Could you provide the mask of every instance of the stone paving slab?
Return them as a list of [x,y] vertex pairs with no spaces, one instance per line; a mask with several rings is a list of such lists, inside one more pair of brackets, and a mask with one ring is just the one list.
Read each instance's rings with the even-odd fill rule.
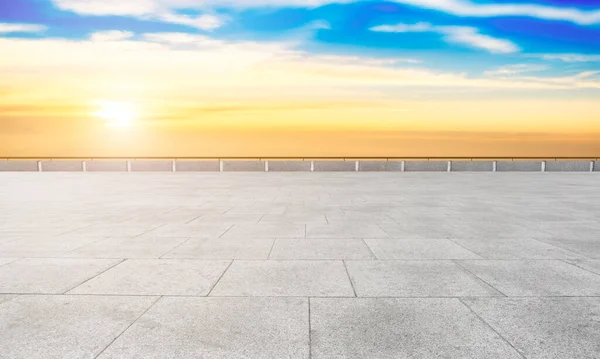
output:
[[110,238],[99,240],[64,254],[62,257],[89,258],[158,258],[167,253],[174,248],[186,241],[189,238],[170,238],[148,237],[135,237],[133,238]]
[[564,260],[567,262],[575,265],[579,267],[595,273],[600,275],[600,259],[572,259],[568,260]]
[[58,293],[63,293],[86,280],[95,276],[118,263],[120,260],[98,259],[75,259],[43,258],[29,258],[15,261],[0,267],[0,293],[12,293],[16,294],[27,293],[41,293],[45,294]]
[[306,225],[295,223],[260,223],[253,225],[247,225],[245,224],[235,225],[221,236],[223,238],[300,238],[304,238],[306,235]]
[[522,358],[515,350],[457,299],[413,299],[351,298],[311,298],[311,330],[312,358],[425,358],[469,358],[476,359],[483,358],[513,359]]
[[0,304],[7,302],[17,297],[19,295],[12,295],[0,294]]
[[19,258],[0,258],[0,266],[2,266],[2,265],[10,263],[18,259]]
[[342,238],[388,238],[389,236],[381,227],[375,224],[368,223],[360,224],[353,222],[344,221],[344,223],[334,222],[328,225],[323,225],[307,224],[306,229],[306,238],[326,239],[329,238],[333,239]]
[[526,238],[494,238],[492,237],[484,240],[480,238],[461,238],[453,239],[453,241],[487,259],[539,259],[580,258],[581,255],[571,251],[557,247],[547,243],[532,239]]
[[214,239],[192,238],[165,255],[164,258],[185,258],[208,259],[267,259],[275,240],[266,238],[220,238]]
[[503,295],[484,282],[466,272],[453,262],[440,260],[436,261],[346,261],[347,269],[358,297],[448,297],[471,296],[486,296]]
[[218,238],[228,231],[235,224],[227,223],[196,223],[192,224],[166,224],[142,233],[141,236],[167,238],[181,238],[185,237],[202,238]]
[[590,359],[597,358],[600,351],[600,298],[472,298],[463,300],[471,309],[507,340],[527,358],[536,359],[560,359],[567,358]]
[[27,238],[21,238],[0,242],[0,252],[2,256],[23,257],[58,257],[63,254],[97,241],[100,238],[94,237],[78,236],[72,237],[68,236],[62,237],[45,236],[36,234],[35,236]]
[[[412,358],[513,358],[512,345],[528,358],[594,358],[598,316],[596,300],[599,293],[600,225],[600,183],[593,173],[540,172],[532,173],[318,172],[208,173],[0,173],[0,286],[10,286],[0,297],[0,357],[17,358],[92,358],[115,340],[101,355],[106,357],[307,358],[312,347],[312,357]],[[467,308],[475,297],[493,299]],[[319,307],[317,302],[329,298],[333,304]],[[109,298],[112,302],[95,303],[96,298]],[[162,298],[143,315],[160,294]],[[87,294],[60,294],[70,290]]]
[[92,279],[71,290],[68,294],[100,294],[123,295],[184,295],[203,296],[207,295],[229,265],[231,261],[214,261],[159,259],[153,260],[129,259]]
[[501,292],[508,296],[600,296],[600,276],[559,260],[524,260],[520,261],[510,260],[484,260],[468,261],[460,261],[461,266],[488,283]]
[[478,259],[482,257],[448,239],[422,239],[406,238],[402,239],[388,238],[382,239],[365,239],[365,241],[378,259],[409,259],[407,260],[420,259]]
[[314,259],[328,260],[341,259],[375,259],[375,257],[365,242],[361,239],[277,239],[269,256],[270,259],[286,259],[290,260],[297,259],[309,260]]
[[210,294],[214,296],[354,296],[353,290],[342,261],[294,261],[275,260],[271,261],[234,261]]
[[92,358],[96,356],[152,305],[156,298],[148,297],[58,296],[22,295],[0,305],[0,355],[5,358],[17,359],[50,358],[63,358],[67,359]]
[[244,359],[251,358],[261,359],[282,358],[305,359],[309,357],[308,302],[307,298],[184,298],[164,297],[112,344],[99,358],[195,358],[214,359],[221,358]]

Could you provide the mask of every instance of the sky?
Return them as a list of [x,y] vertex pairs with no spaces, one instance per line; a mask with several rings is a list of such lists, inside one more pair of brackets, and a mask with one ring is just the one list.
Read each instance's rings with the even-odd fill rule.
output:
[[301,0],[0,0],[0,157],[95,157],[104,156],[227,157],[327,156],[350,157],[372,156],[391,157],[600,157],[600,0],[395,0],[389,1]]

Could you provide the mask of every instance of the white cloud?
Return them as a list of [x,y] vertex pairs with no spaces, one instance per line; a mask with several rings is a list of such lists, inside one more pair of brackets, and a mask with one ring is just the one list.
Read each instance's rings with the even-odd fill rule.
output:
[[103,15],[109,15],[130,16],[145,19],[151,19],[188,26],[208,31],[222,27],[226,23],[227,17],[207,13],[196,16],[178,14],[175,10],[185,8],[196,8],[201,9],[205,6],[195,6],[202,3],[191,1],[187,4],[183,1],[141,0],[129,0],[125,1],[119,0],[54,0],[55,5],[61,9],[75,12],[79,14],[100,16]]
[[434,27],[430,24],[425,22],[421,22],[414,24],[407,24],[401,23],[394,25],[381,25],[373,27],[369,30],[380,32],[392,32],[396,33],[419,32],[425,32],[434,31]]
[[459,16],[480,17],[520,16],[551,20],[567,21],[583,25],[591,25],[600,23],[600,9],[588,11],[581,10],[573,7],[556,7],[534,4],[512,4],[508,3],[498,4],[479,4],[466,0],[393,0],[393,2],[441,11]]
[[[355,0],[126,0],[53,0],[58,7],[84,14],[105,15],[109,14],[136,16],[154,14],[158,12],[169,13],[177,9],[248,8],[257,7],[300,7],[307,8],[316,7],[332,3],[351,3]],[[476,17],[520,16],[551,20],[566,21],[584,25],[591,25],[600,23],[600,9],[586,11],[573,7],[560,7],[536,4],[518,3],[484,4],[466,0],[391,0],[397,3],[440,11],[459,16]]]
[[504,76],[515,75],[523,73],[531,72],[535,72],[547,70],[549,67],[545,65],[535,64],[513,64],[511,65],[507,65],[493,70],[487,71],[484,74],[488,76]]
[[134,35],[132,32],[126,31],[113,30],[109,31],[105,31],[97,32],[93,33],[90,37],[92,41],[119,41],[124,40],[130,38]]
[[512,53],[520,51],[519,47],[511,41],[497,38],[479,33],[478,29],[472,27],[456,26],[435,26],[428,23],[421,22],[414,24],[410,24],[382,25],[373,27],[369,30],[380,32],[392,32],[396,33],[419,32],[434,32],[443,34],[445,42],[453,43],[475,48],[483,49],[492,53]]
[[54,38],[33,39],[17,38],[0,38],[0,88],[10,88],[14,95],[9,94],[4,100],[26,98],[33,102],[40,99],[82,103],[104,98],[127,102],[140,100],[160,107],[163,100],[187,106],[219,99],[239,100],[256,99],[271,101],[278,99],[292,100],[312,98],[318,100],[345,99],[363,99],[366,94],[378,99],[397,96],[398,91],[410,91],[417,88],[434,94],[437,89],[447,91],[469,90],[517,90],[530,89],[541,90],[600,89],[600,79],[588,73],[563,78],[517,77],[472,77],[460,72],[441,71],[414,64],[410,61],[403,66],[404,59],[387,59],[358,56],[317,55],[298,50],[295,43],[278,42],[224,41],[205,36],[182,33],[154,33],[116,41],[104,41],[102,36],[83,40],[74,40]]
[[0,23],[0,34],[9,33],[36,33],[46,31],[47,27],[43,25],[33,24],[9,23]]
[[520,51],[519,47],[509,40],[495,38],[490,36],[478,33],[478,29],[470,27],[449,26],[447,27],[440,27],[442,33],[446,35],[444,38],[447,42],[460,44],[472,47],[486,50],[492,53],[514,53]]
[[215,16],[217,15],[206,14],[200,15],[196,17],[185,15],[169,13],[158,16],[162,21],[167,22],[190,26],[207,31],[214,30],[223,26],[226,21],[225,17]]
[[535,55],[547,60],[557,60],[570,63],[579,62],[600,62],[600,55],[580,54],[543,54],[541,55]]

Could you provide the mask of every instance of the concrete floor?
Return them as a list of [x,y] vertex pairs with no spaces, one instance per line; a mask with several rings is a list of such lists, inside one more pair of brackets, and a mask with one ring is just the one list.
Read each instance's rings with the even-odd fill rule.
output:
[[2,173],[0,183],[0,358],[533,358],[600,358],[600,177],[593,173],[172,173],[157,174],[43,173]]

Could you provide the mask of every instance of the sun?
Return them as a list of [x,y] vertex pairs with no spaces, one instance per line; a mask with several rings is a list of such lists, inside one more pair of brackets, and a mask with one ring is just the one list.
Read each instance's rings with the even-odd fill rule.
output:
[[92,114],[107,121],[105,124],[111,127],[128,127],[132,126],[139,116],[138,112],[134,104],[126,102],[104,101],[98,101],[98,110]]

